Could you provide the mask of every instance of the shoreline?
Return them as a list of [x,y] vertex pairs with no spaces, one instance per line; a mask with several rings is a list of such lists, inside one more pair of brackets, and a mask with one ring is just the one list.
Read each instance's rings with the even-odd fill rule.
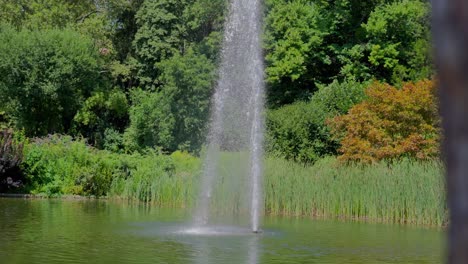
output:
[[36,194],[4,193],[0,193],[0,198],[5,198],[26,199],[45,199],[43,200],[50,199],[72,200],[107,200],[110,198],[106,196],[101,197],[91,196],[69,195],[50,196],[43,194]]
[[[293,214],[279,213],[265,212],[265,216],[274,217],[299,218],[307,218],[315,220],[329,220],[349,222],[386,224],[387,225],[396,225],[428,228],[447,229],[449,223],[445,223],[442,225],[420,224],[409,221],[393,221],[382,218],[374,218],[366,216],[359,217],[351,216],[331,216],[315,214]],[[129,202],[151,205],[151,203],[149,203],[123,198],[117,196],[113,197],[105,196],[98,197],[94,196],[66,195],[54,196],[48,196],[44,194],[20,194],[0,193],[0,198],[13,199],[38,200],[53,200],[76,201],[90,201],[94,200],[111,201],[123,201],[125,200]],[[165,205],[153,205],[161,208],[165,208]],[[175,207],[173,208],[187,209],[183,205],[182,207]]]

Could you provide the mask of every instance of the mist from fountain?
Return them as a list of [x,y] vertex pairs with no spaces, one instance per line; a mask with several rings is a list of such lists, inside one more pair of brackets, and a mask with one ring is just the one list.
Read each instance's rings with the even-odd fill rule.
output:
[[[261,0],[231,0],[227,19],[225,23],[225,30],[218,81],[212,101],[212,110],[203,172],[197,205],[194,215],[195,226],[202,227],[212,224],[214,215],[228,208],[231,213],[238,216],[249,215],[247,222],[253,232],[259,231],[261,215],[263,206],[262,185],[264,117],[264,98],[265,90],[263,57],[261,43],[262,24],[261,26],[262,9]],[[222,183],[230,185],[227,189],[219,187]],[[219,196],[232,197],[228,200]],[[219,200],[227,201],[220,205]]]

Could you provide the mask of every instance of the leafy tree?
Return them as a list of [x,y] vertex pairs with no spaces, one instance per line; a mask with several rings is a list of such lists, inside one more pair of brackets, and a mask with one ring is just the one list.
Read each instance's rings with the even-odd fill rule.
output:
[[154,89],[158,87],[157,76],[161,73],[156,67],[157,63],[170,58],[176,53],[183,53],[185,47],[186,29],[183,17],[184,10],[187,4],[187,0],[158,0],[156,1],[145,1],[136,16],[138,28],[134,41],[135,49],[137,55],[140,63],[138,76],[142,85]]
[[347,162],[354,161],[358,162],[371,163],[384,159],[394,159],[404,157],[408,157],[420,159],[427,159],[438,156],[439,150],[439,121],[435,86],[432,81],[420,81],[416,83],[405,83],[402,89],[398,89],[387,84],[375,83],[365,92],[369,98],[353,107],[348,114],[337,117],[329,121],[335,136],[341,138],[340,159]]
[[432,68],[430,55],[430,14],[429,3],[417,1],[406,0],[377,7],[370,15],[368,22],[362,26],[366,31],[367,36],[369,43],[370,54],[368,59],[373,68],[373,72],[378,79],[387,81],[393,83],[399,83],[406,80],[418,80],[431,77],[432,73]]
[[337,57],[342,64],[340,75],[346,77],[352,77],[358,80],[364,80],[375,79],[395,84],[411,80],[415,81],[431,77],[432,73],[432,67],[430,55],[430,36],[429,17],[430,7],[428,3],[416,0],[406,0],[402,1],[389,1],[385,4],[378,5],[369,13],[368,18],[362,25],[356,34],[360,37],[354,42],[349,42],[334,48]]
[[204,139],[205,125],[208,118],[211,92],[215,76],[215,66],[204,56],[190,51],[183,55],[176,54],[173,58],[157,64],[162,72],[160,80],[164,84],[162,90],[155,92],[137,90],[133,92],[132,106],[130,110],[130,126],[127,130],[125,136],[127,144],[131,150],[147,147],[160,147],[167,151],[186,150],[194,152],[199,149]]
[[145,148],[168,147],[173,143],[172,129],[174,125],[175,121],[173,116],[170,112],[170,106],[163,103],[163,97],[160,93],[156,92],[145,91],[141,89],[134,89],[131,94],[131,100],[132,104],[129,110],[130,125],[126,130],[124,135],[125,145],[127,150],[132,151],[144,150]]
[[326,124],[326,120],[335,116],[347,113],[350,108],[364,99],[364,91],[366,84],[361,84],[349,79],[349,81],[340,83],[336,81],[327,86],[321,86],[309,102],[297,102],[293,104],[284,106],[276,110],[269,110],[267,117],[267,151],[275,155],[302,162],[314,162],[323,156],[336,154],[339,146],[338,142],[332,138],[329,128]]
[[354,79],[358,81],[365,81],[375,79],[395,84],[410,80],[418,80],[431,77],[432,69],[430,54],[430,29],[429,24],[430,6],[427,1],[415,0],[373,0],[369,1],[347,0],[317,1],[295,0],[267,0],[267,15],[265,21],[265,44],[267,68],[267,79],[270,86],[268,99],[271,107],[276,107],[299,100],[304,100],[317,90],[317,85],[330,83],[334,80]]
[[169,59],[176,54],[184,54],[191,49],[197,49],[196,46],[200,44],[199,52],[204,52],[206,56],[215,59],[221,38],[221,35],[217,33],[221,28],[222,15],[224,10],[225,0],[217,0],[213,1],[203,0],[164,0],[150,1],[146,0],[136,15],[138,30],[135,36],[134,44],[136,55],[139,61],[138,68],[138,79],[143,88],[156,90],[161,84],[158,78],[162,71],[156,66],[160,62]]
[[28,136],[39,136],[57,132],[68,132],[72,124],[72,120],[84,101],[100,84],[100,77],[99,72],[100,62],[99,55],[90,39],[71,30],[17,31],[7,27],[1,27],[0,32],[0,101],[6,107],[6,111],[13,117],[16,127],[20,129],[24,128]]
[[270,85],[269,96],[270,105],[276,106],[292,102],[297,99],[304,98],[310,95],[315,89],[314,82],[320,80],[321,66],[330,62],[328,56],[323,52],[322,45],[324,36],[327,34],[321,23],[322,19],[320,7],[306,0],[285,1],[271,0],[267,5],[269,11],[265,20],[266,28],[265,44],[267,68],[266,67],[267,80]]
[[173,129],[173,133],[175,141],[172,149],[196,151],[200,148],[205,139],[205,126],[208,119],[211,94],[216,75],[214,64],[209,61],[204,55],[198,55],[190,51],[183,56],[177,55],[170,60],[165,61],[160,64],[162,71],[161,80],[165,84],[161,92],[166,100],[171,105],[171,112],[174,116],[175,120],[175,125]]
[[[106,138],[104,137],[110,133],[121,132],[122,133],[128,122],[128,101],[125,93],[117,89],[107,91],[99,91],[87,98],[82,107],[77,113],[74,118],[76,130],[90,140],[93,145],[99,147],[104,147]],[[113,133],[111,136],[116,137]]]

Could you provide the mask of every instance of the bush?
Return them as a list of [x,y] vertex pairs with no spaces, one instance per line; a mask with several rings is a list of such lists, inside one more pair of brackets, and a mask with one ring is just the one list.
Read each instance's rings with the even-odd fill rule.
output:
[[409,157],[419,159],[426,159],[437,157],[439,153],[439,121],[434,82],[425,80],[415,83],[405,83],[402,89],[398,89],[389,85],[376,82],[366,91],[368,99],[353,107],[348,114],[337,117],[329,121],[335,136],[342,139],[340,151],[342,154],[340,159],[347,162],[352,161],[370,163],[385,159],[395,159],[403,157]]
[[105,196],[109,189],[113,178],[118,172],[120,162],[115,156],[103,151],[99,151],[86,145],[84,140],[73,141],[71,137],[54,135],[47,138],[37,139],[26,147],[22,168],[29,183],[28,190],[33,193],[44,193],[48,195],[65,194]]
[[336,154],[339,146],[337,141],[332,138],[329,129],[325,123],[326,119],[345,113],[355,104],[363,100],[365,83],[361,84],[351,80],[346,82],[340,83],[336,81],[327,86],[320,86],[320,89],[314,95],[309,102],[300,102],[280,108],[280,109],[269,111],[267,117],[267,151],[277,156],[292,160],[303,162],[314,162],[319,158],[328,155]]
[[[74,118],[75,130],[89,140],[92,145],[101,149],[106,148],[106,144],[109,144],[108,140],[114,141],[124,129],[124,128],[128,123],[128,110],[129,108],[128,101],[124,92],[118,89],[112,89],[114,90],[101,91],[93,93],[93,95],[87,98],[82,107],[77,113]],[[119,151],[123,148],[114,144],[113,149]]]
[[110,196],[168,205],[184,206],[190,203],[193,198],[193,180],[200,168],[199,160],[186,153],[176,152],[172,156],[165,155],[153,150],[148,150],[142,154],[118,154],[93,148],[86,144],[85,140],[74,140],[70,137],[66,136],[53,135],[46,138],[38,139],[26,146],[24,161],[21,166],[28,181],[27,191],[34,194],[45,194],[49,196],[62,195]]
[[20,137],[14,135],[12,130],[4,130],[0,132],[0,192],[6,191],[12,188],[17,188],[21,187],[22,183],[22,179],[20,174],[19,165],[21,164],[23,156],[23,143]]
[[27,136],[42,136],[51,133],[68,132],[71,127],[73,118],[87,96],[101,84],[102,79],[99,73],[100,62],[99,55],[91,39],[85,37],[71,30],[17,31],[5,26],[0,26],[0,102],[2,110],[7,112],[12,118],[16,127],[24,130]]

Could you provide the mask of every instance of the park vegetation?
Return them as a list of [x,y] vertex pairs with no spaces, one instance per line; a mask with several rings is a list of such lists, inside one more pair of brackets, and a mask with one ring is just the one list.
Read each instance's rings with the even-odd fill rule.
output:
[[[196,184],[200,171],[212,94],[216,81],[228,0],[100,0],[67,1],[59,0],[0,0],[0,187],[2,192],[24,192],[49,196],[69,194],[116,197],[153,203],[162,206],[189,207],[193,205]],[[265,0],[264,47],[267,80],[265,211],[272,214],[301,215],[371,219],[419,224],[442,225],[446,222],[445,190],[439,150],[440,134],[436,84],[431,55],[430,2],[421,0],[377,0],[367,1],[345,0]]]

